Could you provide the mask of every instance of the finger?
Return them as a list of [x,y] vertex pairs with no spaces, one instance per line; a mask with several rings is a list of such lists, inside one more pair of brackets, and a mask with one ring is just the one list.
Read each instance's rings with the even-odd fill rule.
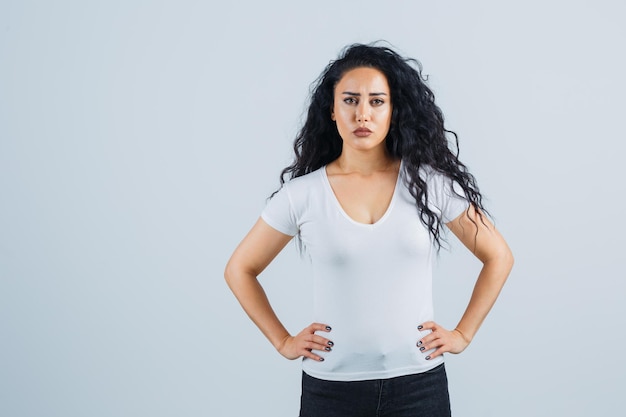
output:
[[437,341],[427,344],[423,344],[420,346],[418,346],[418,349],[422,352],[426,354],[430,351],[431,351],[438,348],[442,346],[444,346],[444,344]]
[[311,333],[314,333],[316,331],[330,332],[333,329],[329,325],[321,323],[313,323],[307,328],[311,330]]
[[315,361],[320,362],[324,361],[324,358],[310,351],[305,349],[301,354],[301,356],[311,359]]
[[331,347],[326,344],[314,342],[315,341],[305,341],[302,346],[306,349],[310,351],[313,350],[325,351],[329,352],[331,351]]
[[313,352],[313,351],[317,345],[311,342],[305,342],[302,348],[298,349],[301,351],[301,355],[304,357],[320,362],[324,361],[323,357]]
[[425,346],[427,347],[437,343],[436,341],[440,340],[442,336],[438,333],[432,332],[430,333],[419,340],[418,339],[417,346],[420,347]]
[[320,349],[329,350],[324,348],[330,348],[334,346],[334,342],[329,339],[323,337],[318,335],[314,335],[311,341],[320,345]]
[[444,349],[444,346],[441,346],[441,347],[437,349],[433,352],[429,354],[424,358],[427,360],[432,360],[437,357],[442,355],[443,354],[448,350]]
[[422,331],[425,330],[429,330],[433,331],[437,328],[440,327],[434,322],[432,321],[428,321],[418,326],[418,330]]

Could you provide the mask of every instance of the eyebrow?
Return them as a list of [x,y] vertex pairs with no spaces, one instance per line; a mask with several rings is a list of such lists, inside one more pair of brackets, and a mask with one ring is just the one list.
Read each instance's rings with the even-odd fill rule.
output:
[[[362,94],[353,92],[346,91],[342,93],[342,94],[354,96],[362,96],[360,95]],[[370,93],[369,96],[385,96],[388,94],[381,92],[377,92],[373,93]]]

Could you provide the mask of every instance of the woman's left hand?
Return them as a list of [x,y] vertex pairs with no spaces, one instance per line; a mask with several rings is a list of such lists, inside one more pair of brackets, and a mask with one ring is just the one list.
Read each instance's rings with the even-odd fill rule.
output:
[[417,347],[423,352],[427,352],[435,348],[435,351],[427,354],[426,359],[430,360],[447,352],[457,354],[462,352],[468,346],[471,341],[466,339],[464,335],[459,331],[457,329],[450,331],[442,327],[435,322],[429,321],[417,327],[419,331],[429,330],[432,332],[420,339],[417,343]]

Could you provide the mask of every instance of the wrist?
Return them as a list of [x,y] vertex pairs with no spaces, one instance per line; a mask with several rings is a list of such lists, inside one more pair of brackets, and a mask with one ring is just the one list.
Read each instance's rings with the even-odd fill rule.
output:
[[452,331],[456,331],[468,344],[470,343],[472,339],[466,336],[466,334],[462,331],[458,329],[460,328],[456,328]]
[[290,334],[287,334],[276,341],[278,342],[273,343],[273,345],[278,352],[279,352],[284,348],[287,341],[291,336]]

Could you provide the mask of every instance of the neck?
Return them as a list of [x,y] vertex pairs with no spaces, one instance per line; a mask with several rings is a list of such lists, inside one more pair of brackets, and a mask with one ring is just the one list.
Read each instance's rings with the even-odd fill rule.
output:
[[335,162],[337,168],[340,172],[345,173],[357,172],[365,175],[378,171],[385,171],[396,166],[397,161],[384,151],[375,153],[369,152],[365,153],[351,152],[342,152]]

